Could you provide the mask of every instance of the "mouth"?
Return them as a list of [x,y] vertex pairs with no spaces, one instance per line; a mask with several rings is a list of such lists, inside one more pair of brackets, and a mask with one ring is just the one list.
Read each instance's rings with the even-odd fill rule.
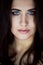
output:
[[29,32],[31,30],[26,30],[28,29],[24,30],[20,29],[18,31],[23,34],[25,34]]

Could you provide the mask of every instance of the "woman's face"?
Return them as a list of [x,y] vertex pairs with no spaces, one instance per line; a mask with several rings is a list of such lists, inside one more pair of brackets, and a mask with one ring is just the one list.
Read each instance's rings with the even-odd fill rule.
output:
[[15,38],[20,39],[24,39],[22,40],[26,39],[29,39],[30,37],[34,37],[34,35],[36,30],[36,26],[34,20],[34,15],[35,9],[33,0],[13,0],[11,10],[11,20],[12,24],[11,31],[15,37]]

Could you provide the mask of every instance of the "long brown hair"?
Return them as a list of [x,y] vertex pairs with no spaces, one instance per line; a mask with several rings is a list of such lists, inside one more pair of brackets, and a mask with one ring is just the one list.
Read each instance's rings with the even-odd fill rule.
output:
[[[3,58],[6,62],[5,63],[10,62],[10,59],[13,58],[13,56],[16,56],[16,53],[15,50],[13,51],[13,47],[10,47],[9,45],[12,45],[14,38],[13,34],[12,34],[10,29],[11,29],[10,12],[11,11],[11,4],[12,4],[12,0],[2,0],[1,5],[2,7],[1,7],[1,13],[2,15],[1,15],[2,17],[0,17],[1,20],[0,25],[1,27],[0,27],[0,52],[1,54],[0,54],[0,60],[2,60],[3,61]],[[43,27],[43,18],[42,17],[43,17],[43,15],[42,15],[43,12],[40,12],[43,11],[43,10],[41,10],[42,8],[41,8],[41,3],[43,2],[38,0],[34,0],[34,3],[35,3],[35,10],[37,11],[35,12],[35,21],[37,25],[37,31],[36,31],[35,38],[34,38],[34,42],[33,43],[34,45],[33,49],[32,48],[30,53],[28,53],[30,50],[27,50],[22,57],[20,61],[20,65],[23,63],[21,62],[23,58],[28,53],[27,63],[26,61],[27,65],[30,64],[28,62],[29,57],[32,52],[35,51],[35,54],[34,54],[34,60],[33,63],[31,65],[36,65],[36,63],[37,63],[41,56],[40,56],[41,55],[42,45],[43,44],[43,34],[42,34],[43,33],[43,29],[42,28]],[[10,52],[10,51],[13,51],[13,52]],[[11,50],[9,51],[9,49]],[[39,8],[40,7],[40,8]],[[10,55],[9,54],[10,54]]]

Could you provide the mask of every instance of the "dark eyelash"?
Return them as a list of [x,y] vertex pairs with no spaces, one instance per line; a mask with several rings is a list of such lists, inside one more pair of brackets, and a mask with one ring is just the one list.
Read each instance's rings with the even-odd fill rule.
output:
[[[20,10],[16,9],[11,9],[11,13],[14,15],[19,15],[20,14]],[[29,9],[27,13],[27,14],[32,15],[36,14],[35,13],[35,8],[31,9]]]
[[20,13],[20,11],[15,9],[12,9],[11,12],[13,15],[19,15]]
[[15,11],[11,13],[14,15],[19,15],[19,12]]
[[34,15],[35,13],[35,8],[33,9],[28,10],[28,13],[26,14]]
[[16,12],[12,12],[13,15],[19,15],[19,11],[18,13]]

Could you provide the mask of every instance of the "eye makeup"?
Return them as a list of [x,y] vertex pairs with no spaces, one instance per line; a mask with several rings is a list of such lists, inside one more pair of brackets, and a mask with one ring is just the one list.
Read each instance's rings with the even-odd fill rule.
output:
[[11,9],[11,13],[15,16],[19,15],[21,10],[17,9]]
[[[12,15],[16,16],[20,15],[20,14],[22,11],[18,9],[11,9],[11,11]],[[27,10],[27,13],[25,14],[34,15],[35,13],[35,8],[34,8]]]
[[33,9],[29,9],[27,12],[27,14],[32,15],[36,14],[35,13],[35,8],[31,8]]

